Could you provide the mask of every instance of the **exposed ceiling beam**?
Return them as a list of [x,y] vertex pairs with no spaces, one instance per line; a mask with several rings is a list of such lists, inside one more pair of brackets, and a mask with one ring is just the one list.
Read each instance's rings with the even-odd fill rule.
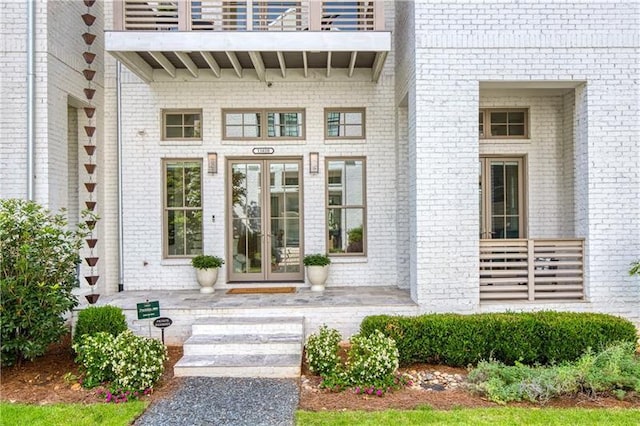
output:
[[283,78],[286,78],[286,65],[284,57],[284,55],[282,52],[278,51],[277,54],[278,61],[280,66],[281,72]]
[[144,81],[144,82],[149,83],[153,81],[153,70],[151,66],[140,57],[137,53],[133,52],[109,52],[122,63],[131,71]]
[[198,69],[196,65],[191,59],[186,52],[175,52],[176,55],[180,61],[184,64],[191,75],[195,78],[197,78],[199,74]]
[[226,54],[232,65],[236,73],[239,78],[242,78],[242,67],[235,53],[231,51],[226,51]]
[[304,76],[305,78],[308,77],[308,63],[307,52],[305,51],[302,52],[303,56],[303,60]]
[[378,52],[375,57],[372,69],[372,81],[377,83],[380,77],[385,61],[388,52]]
[[171,62],[167,59],[165,55],[160,52],[155,52],[151,51],[149,53],[162,67],[172,78],[176,78],[176,69]]
[[261,54],[258,52],[252,51],[254,52],[248,52],[251,60],[258,76],[259,80],[266,82],[266,69]]
[[326,77],[328,78],[330,77],[331,69],[331,65],[332,53],[330,50],[327,54],[327,60],[326,73]]
[[205,60],[216,77],[220,78],[221,74],[221,69],[219,65],[211,53],[203,51],[204,52],[200,52],[200,53]]
[[357,56],[357,51],[353,51],[351,54],[351,57],[348,72],[348,76],[351,78],[353,75],[354,70]]

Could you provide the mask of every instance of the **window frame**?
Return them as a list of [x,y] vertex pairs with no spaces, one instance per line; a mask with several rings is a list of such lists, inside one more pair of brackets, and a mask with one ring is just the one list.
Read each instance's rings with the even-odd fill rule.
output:
[[[161,141],[203,141],[203,116],[202,109],[161,109]],[[199,114],[200,118],[200,132],[198,137],[167,137],[167,115],[173,114],[179,114],[183,115],[181,128],[184,135],[184,130],[185,126],[184,121],[184,115],[191,114]]]
[[[223,108],[221,111],[222,135],[222,140],[229,141],[277,141],[286,140],[297,141],[306,139],[306,110],[303,108]],[[226,115],[234,113],[239,114],[253,113],[260,114],[259,124],[261,136],[256,137],[235,137],[227,135]],[[281,113],[297,113],[301,114],[301,135],[296,137],[286,136],[280,136],[268,137],[268,113],[280,114]]]
[[[482,126],[482,132],[479,131],[479,139],[484,140],[525,139],[530,139],[530,129],[529,108],[481,108],[479,111],[482,116],[482,123],[479,120],[478,129]],[[519,112],[524,113],[524,135],[491,135],[491,113],[512,113],[514,112]],[[506,126],[508,131],[509,124],[507,120]]]
[[[163,259],[189,259],[199,254],[194,254],[170,255],[168,243],[168,211],[203,211],[203,173],[204,171],[202,158],[163,158],[161,162],[162,184],[162,231]],[[167,165],[171,163],[197,163],[200,168],[200,206],[197,208],[183,206],[180,208],[169,208],[167,204],[168,200],[167,193]],[[200,224],[202,239],[204,239],[204,215]],[[203,246],[200,254],[204,253],[204,244]]]
[[[368,252],[367,247],[368,240],[367,236],[368,232],[367,217],[367,162],[365,156],[334,156],[330,157],[325,157],[324,171],[325,171],[324,185],[325,189],[325,222],[324,229],[326,250],[329,256],[339,258],[366,257]],[[329,163],[333,161],[362,161],[362,205],[351,204],[331,205],[329,203],[330,196],[329,185]],[[362,213],[362,252],[330,252],[329,219],[329,214],[331,209],[360,209]],[[344,185],[344,180],[339,184]],[[346,229],[344,234],[347,235]]]
[[[325,140],[361,140],[366,139],[366,107],[353,107],[351,108],[324,108],[324,132]],[[362,134],[359,136],[329,136],[329,122],[328,117],[329,113],[353,113],[356,112],[360,112],[362,116]]]

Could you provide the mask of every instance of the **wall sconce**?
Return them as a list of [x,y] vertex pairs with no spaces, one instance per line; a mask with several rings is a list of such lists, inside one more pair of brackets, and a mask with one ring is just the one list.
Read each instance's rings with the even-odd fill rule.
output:
[[319,153],[317,152],[310,152],[309,155],[309,171],[311,174],[315,174],[319,173]]
[[218,170],[218,166],[217,161],[218,161],[217,154],[216,152],[211,152],[207,154],[208,162],[208,173],[211,174],[217,174]]

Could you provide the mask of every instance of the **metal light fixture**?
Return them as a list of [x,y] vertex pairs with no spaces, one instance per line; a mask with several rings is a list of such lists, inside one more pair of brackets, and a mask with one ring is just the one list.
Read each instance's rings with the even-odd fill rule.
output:
[[319,173],[319,153],[317,152],[310,152],[309,155],[309,171],[311,174],[315,174]]
[[217,174],[218,170],[218,162],[217,153],[215,152],[210,152],[207,157],[208,159],[208,173],[211,174]]

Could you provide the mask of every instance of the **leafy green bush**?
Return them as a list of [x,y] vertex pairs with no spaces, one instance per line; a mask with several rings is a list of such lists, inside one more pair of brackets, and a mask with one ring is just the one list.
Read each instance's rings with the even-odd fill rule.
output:
[[330,264],[331,260],[328,255],[319,253],[309,254],[304,256],[303,260],[304,266],[326,266]]
[[476,365],[481,360],[494,359],[511,365],[518,361],[524,364],[545,364],[578,359],[589,347],[599,350],[615,342],[635,342],[637,337],[634,325],[625,319],[605,314],[542,311],[530,313],[499,313],[464,315],[456,314],[431,314],[413,317],[379,315],[365,318],[361,325],[361,333],[367,335],[378,329],[395,340],[400,356],[400,364],[405,365],[415,362],[441,363],[454,366]]
[[360,335],[356,335],[351,338],[351,347],[348,354],[348,360],[346,373],[352,387],[366,388],[385,389],[395,384],[395,374],[398,368],[398,363],[399,355],[394,340],[386,336],[377,329],[375,332],[368,336]]
[[341,337],[338,331],[323,325],[317,334],[310,335],[306,347],[306,359],[311,371],[321,376],[323,381],[321,386],[333,390],[343,390],[351,387],[358,393],[376,394],[380,397],[391,388],[396,388],[402,384],[402,380],[396,376],[398,365],[398,353],[394,340],[377,331],[370,336],[358,335],[352,336],[350,340],[351,346],[347,353],[347,363],[343,363],[339,355],[339,344]]
[[10,365],[23,359],[30,360],[45,353],[48,345],[68,332],[62,315],[77,305],[77,299],[72,293],[73,287],[77,284],[76,267],[80,260],[78,254],[83,238],[86,234],[86,227],[81,226],[75,231],[68,230],[67,222],[62,214],[55,214],[34,202],[14,199],[0,200],[0,293],[1,365]]
[[76,343],[74,343],[73,348],[77,353],[76,362],[82,365],[84,371],[84,375],[82,383],[85,388],[92,388],[105,382],[109,382],[115,379],[115,374],[113,370],[114,349],[116,337],[107,332],[98,332],[93,334],[86,334],[78,338]]
[[327,376],[333,374],[339,366],[341,361],[338,354],[339,348],[339,343],[342,338],[339,332],[334,329],[329,329],[326,325],[322,325],[317,333],[311,334],[308,338],[305,351],[307,363],[311,372],[321,376]]
[[528,366],[518,363],[514,366],[508,366],[496,361],[482,361],[468,376],[469,385],[471,390],[485,396],[494,402],[503,403],[515,401],[545,402],[555,397],[583,392],[589,394],[607,392],[617,396],[623,396],[626,391],[632,390],[636,392],[640,391],[640,360],[634,353],[635,346],[629,342],[610,346],[597,354],[589,350],[576,361],[552,366]]
[[162,374],[164,367],[163,363],[167,357],[166,349],[159,340],[134,335],[129,329],[115,337],[105,332],[99,332],[93,335],[85,335],[73,347],[78,354],[76,361],[81,364],[84,370],[83,386],[91,388],[105,382],[110,382],[110,390],[115,394],[122,394],[126,392],[140,392],[152,387]]
[[127,329],[127,322],[121,308],[113,306],[108,305],[104,306],[91,306],[79,312],[74,334],[74,343],[79,342],[80,338],[87,334],[92,335],[101,332],[106,332],[115,337]]

